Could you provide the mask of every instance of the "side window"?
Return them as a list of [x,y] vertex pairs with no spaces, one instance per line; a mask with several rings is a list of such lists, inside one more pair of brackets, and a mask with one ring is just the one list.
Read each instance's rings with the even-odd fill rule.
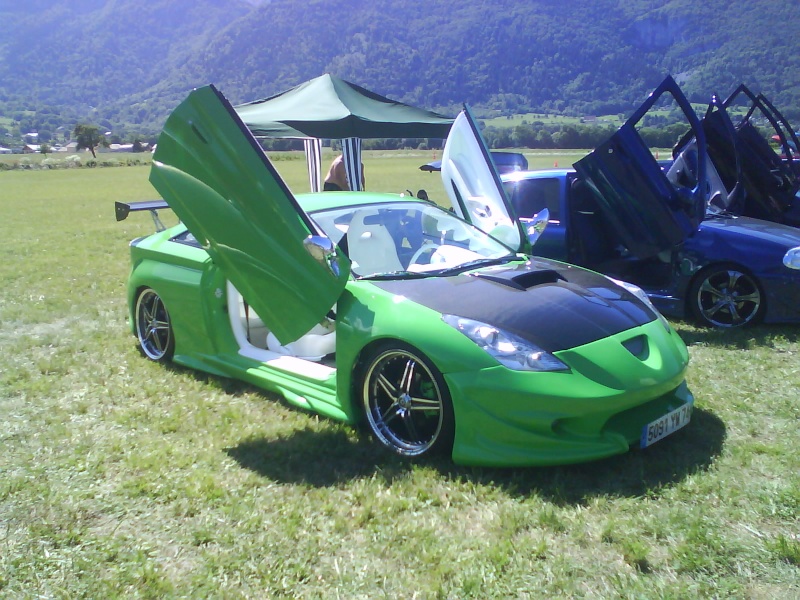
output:
[[546,207],[549,211],[551,220],[560,220],[560,180],[556,178],[542,178],[540,179],[526,179],[506,182],[504,186],[517,216],[529,219]]

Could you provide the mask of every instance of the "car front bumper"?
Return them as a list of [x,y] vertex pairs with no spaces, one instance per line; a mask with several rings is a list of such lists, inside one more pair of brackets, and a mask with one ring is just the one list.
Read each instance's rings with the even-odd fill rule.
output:
[[[643,427],[670,412],[695,401],[685,382],[685,372],[688,361],[686,347],[674,331],[667,333],[659,322],[652,323],[557,355],[572,369],[568,372],[539,373],[515,371],[499,366],[472,372],[446,373],[445,377],[454,400],[456,427],[453,461],[463,464],[489,466],[541,466],[585,462],[627,452],[631,445],[638,444]],[[647,339],[646,343],[635,356],[624,344],[634,338]]]

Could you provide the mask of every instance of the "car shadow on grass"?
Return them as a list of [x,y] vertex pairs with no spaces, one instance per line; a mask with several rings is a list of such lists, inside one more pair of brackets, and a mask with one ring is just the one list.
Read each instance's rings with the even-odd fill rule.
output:
[[483,468],[457,466],[445,457],[411,461],[390,454],[362,433],[355,433],[346,426],[332,423],[330,428],[321,430],[304,429],[276,439],[250,439],[226,450],[227,454],[242,466],[271,481],[320,487],[338,486],[360,478],[381,478],[389,487],[397,478],[409,478],[415,469],[435,469],[442,478],[456,482],[470,481],[474,484],[499,488],[511,495],[523,497],[538,496],[559,504],[569,505],[582,504],[597,496],[625,496],[658,495],[661,488],[671,486],[692,474],[709,468],[722,449],[726,433],[724,423],[710,411],[695,409],[691,422],[686,428],[645,450],[633,449],[628,453],[600,461],[579,465],[533,468]]

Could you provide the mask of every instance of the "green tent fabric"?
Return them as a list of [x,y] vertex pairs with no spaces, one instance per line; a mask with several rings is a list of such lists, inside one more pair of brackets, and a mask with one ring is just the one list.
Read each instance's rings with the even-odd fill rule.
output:
[[246,125],[256,137],[285,138],[323,138],[328,139],[363,138],[446,138],[453,120],[443,115],[394,101],[354,84],[329,74],[325,74],[271,97],[236,106],[235,110]]

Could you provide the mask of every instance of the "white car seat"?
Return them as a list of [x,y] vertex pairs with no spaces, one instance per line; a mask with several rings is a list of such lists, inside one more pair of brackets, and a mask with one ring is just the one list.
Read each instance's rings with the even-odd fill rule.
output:
[[281,344],[271,331],[267,337],[267,349],[278,354],[296,357],[311,361],[319,361],[325,356],[335,352],[335,322],[327,319],[314,327],[309,332],[298,339],[285,345]]
[[348,254],[353,266],[353,270],[360,275],[365,275],[403,270],[403,267],[398,257],[394,240],[384,225],[378,221],[379,216],[376,212],[364,209],[357,211],[352,218],[347,233]]

